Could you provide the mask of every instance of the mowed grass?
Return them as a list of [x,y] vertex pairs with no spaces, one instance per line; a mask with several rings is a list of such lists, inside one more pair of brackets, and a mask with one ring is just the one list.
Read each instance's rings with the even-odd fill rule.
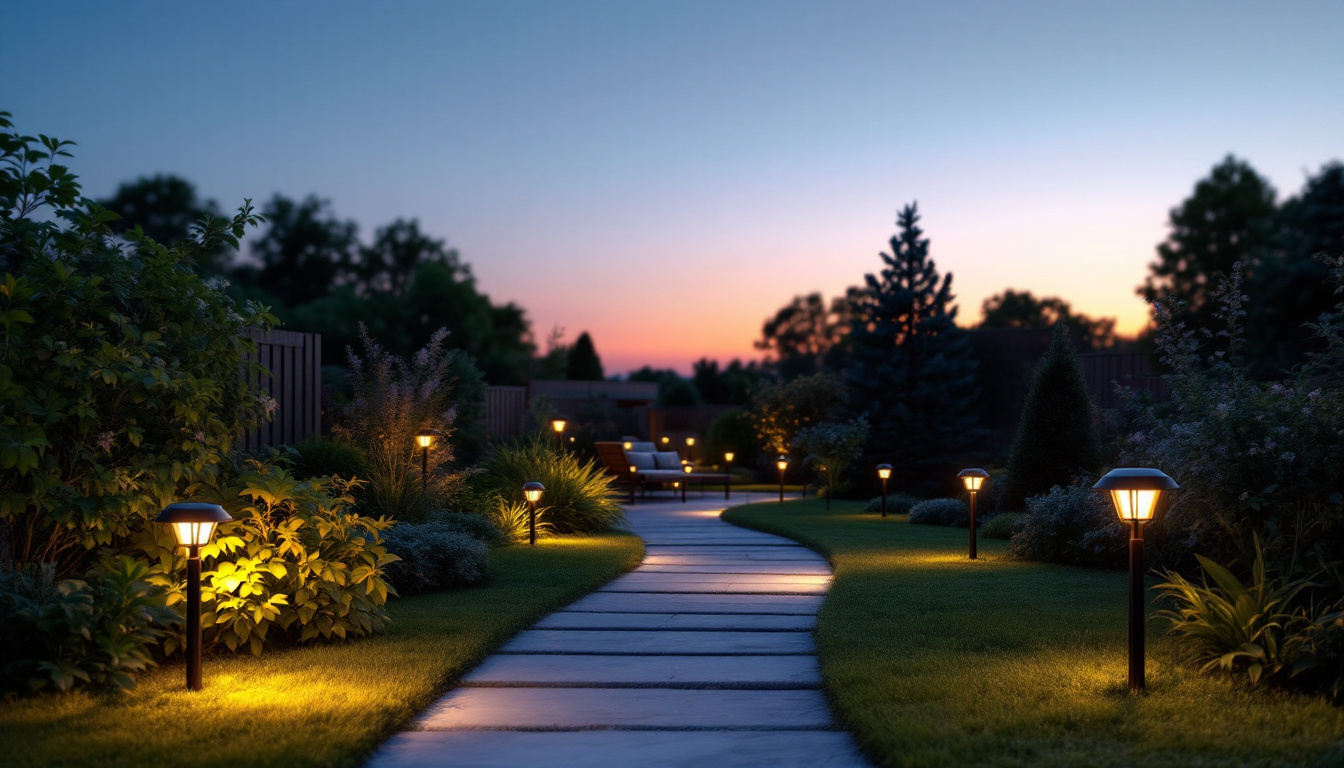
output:
[[1344,764],[1344,712],[1317,699],[1270,691],[1254,691],[1227,677],[1201,675],[1179,663],[1173,643],[1162,635],[1160,621],[1149,620],[1146,694],[1131,696],[1126,684],[1126,574],[1006,560],[1006,541],[979,539],[979,561],[967,560],[967,530],[909,525],[901,518],[861,514],[862,503],[836,501],[828,515],[821,500],[739,506],[722,515],[729,522],[793,538],[829,556],[836,578],[821,610],[816,636],[825,689],[839,718],[853,731],[869,758],[881,766],[1319,766]]
[[513,546],[492,551],[490,582],[480,588],[394,600],[390,607],[393,624],[387,633],[352,642],[279,651],[262,657],[218,655],[205,659],[203,692],[187,693],[181,664],[161,668],[143,677],[135,690],[126,694],[50,695],[0,704],[0,763],[8,768],[35,766],[285,766],[351,766],[361,764],[383,739],[404,725],[462,675],[510,637],[550,611],[572,601],[638,564],[644,554],[641,540],[628,534],[543,538],[536,548]]

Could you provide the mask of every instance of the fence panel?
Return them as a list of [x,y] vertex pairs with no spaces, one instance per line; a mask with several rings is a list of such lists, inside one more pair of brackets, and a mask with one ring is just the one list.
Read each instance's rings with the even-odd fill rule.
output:
[[321,433],[321,334],[273,330],[245,332],[257,345],[257,354],[247,356],[266,367],[270,375],[249,375],[248,385],[254,390],[264,392],[277,403],[272,420],[255,429],[245,431],[238,442],[241,449],[253,449],[267,446],[297,444]]
[[1163,401],[1169,398],[1165,381],[1152,370],[1145,355],[1141,353],[1094,353],[1079,356],[1088,390],[1096,407],[1103,410],[1116,407],[1121,403],[1115,392],[1115,384],[1132,388],[1137,391],[1150,393],[1155,401]]
[[522,437],[525,427],[527,389],[520,386],[488,386],[485,391],[484,418],[487,431],[494,441],[509,441]]

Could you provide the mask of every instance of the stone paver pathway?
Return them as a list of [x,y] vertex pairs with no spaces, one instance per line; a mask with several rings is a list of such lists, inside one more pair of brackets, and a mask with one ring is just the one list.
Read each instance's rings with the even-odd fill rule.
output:
[[640,567],[537,623],[486,660],[418,719],[414,729],[391,738],[370,761],[368,768],[550,766],[625,768],[630,766],[740,768],[751,767],[866,766],[847,733],[837,729],[823,695],[811,630],[831,574],[824,559],[789,540],[728,525],[717,518],[724,503],[701,500],[642,503],[629,510],[630,528],[646,542],[646,556]]

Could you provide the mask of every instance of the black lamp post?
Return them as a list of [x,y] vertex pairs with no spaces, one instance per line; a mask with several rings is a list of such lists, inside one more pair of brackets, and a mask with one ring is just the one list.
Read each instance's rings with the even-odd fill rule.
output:
[[878,465],[876,469],[882,485],[881,508],[881,517],[887,517],[887,511],[888,481],[892,472],[892,468],[890,464],[883,463]]
[[976,494],[981,487],[985,479],[989,478],[989,474],[985,470],[977,468],[964,469],[958,474],[970,496],[969,503],[969,559],[973,560],[977,559]]
[[202,689],[202,639],[200,610],[201,606],[201,565],[199,555],[200,547],[208,544],[218,523],[232,521],[231,516],[221,507],[214,504],[191,502],[180,502],[169,505],[155,518],[155,522],[171,524],[179,546],[186,547],[188,551],[187,576],[185,593],[186,621],[185,632],[186,636],[187,686],[189,690],[197,691]]
[[686,488],[689,484],[689,476],[692,472],[693,468],[689,461],[686,461],[682,466],[684,474],[687,476],[686,481],[682,483],[682,500],[684,504],[687,500],[686,495]]
[[427,490],[428,452],[436,437],[431,433],[425,432],[421,432],[416,435],[415,439],[417,444],[422,450],[422,489]]
[[730,498],[732,473],[731,472],[731,465],[736,453],[729,451],[731,452],[725,452],[724,456],[726,465],[726,471],[727,479],[725,482],[725,499]]
[[779,501],[781,504],[784,500],[784,484],[785,474],[788,464],[787,459],[781,454],[777,459],[776,463],[779,473]]
[[689,436],[685,438],[687,449],[687,457],[688,461],[694,462],[694,457],[693,452],[696,438],[692,436]]
[[556,416],[551,421],[552,428],[556,435],[558,451],[563,451],[563,434],[567,425],[567,419],[562,416]]
[[1129,548],[1128,665],[1128,681],[1131,692],[1141,692],[1145,686],[1145,619],[1144,548],[1142,525],[1153,518],[1158,500],[1162,491],[1180,488],[1175,481],[1160,470],[1148,468],[1116,468],[1102,477],[1092,488],[1110,493],[1112,501],[1121,520],[1131,524]]
[[537,503],[541,497],[545,489],[542,483],[536,481],[532,481],[525,484],[523,487],[524,494],[529,504],[529,542],[531,546],[535,546],[536,540],[536,515]]
[[631,505],[634,505],[635,501],[635,493],[638,480],[638,468],[634,465],[629,465],[630,479],[630,495],[629,500]]

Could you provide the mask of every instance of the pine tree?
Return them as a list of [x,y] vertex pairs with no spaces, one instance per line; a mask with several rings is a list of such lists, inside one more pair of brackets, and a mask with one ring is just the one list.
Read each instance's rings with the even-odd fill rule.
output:
[[1027,497],[1048,492],[1054,486],[1069,486],[1077,474],[1096,474],[1101,464],[1101,449],[1085,381],[1066,325],[1058,322],[1054,329],[1050,347],[1035,369],[1009,458],[1006,502],[1013,510],[1022,508]]
[[884,266],[879,275],[865,274],[866,285],[854,302],[846,375],[854,411],[866,415],[872,426],[868,457],[895,465],[899,485],[926,493],[942,485],[943,476],[977,438],[975,373],[976,365],[968,336],[955,326],[956,307],[952,307],[952,274],[941,277],[928,254],[929,243],[918,226],[917,206],[911,203],[900,211],[897,222],[900,232],[890,240],[891,253],[881,253]]
[[600,381],[604,379],[602,364],[589,334],[585,331],[578,338],[568,354],[566,376],[567,380],[586,381]]

